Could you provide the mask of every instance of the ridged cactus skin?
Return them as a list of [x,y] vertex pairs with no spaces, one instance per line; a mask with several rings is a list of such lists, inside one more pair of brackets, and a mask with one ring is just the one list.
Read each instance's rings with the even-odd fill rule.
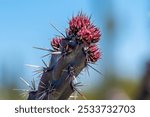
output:
[[87,64],[94,63],[101,57],[101,56],[100,52],[96,44],[100,39],[101,33],[100,35],[100,30],[94,25],[93,24],[87,16],[82,13],[78,13],[78,15],[77,16],[73,16],[71,20],[69,22],[69,26],[66,30],[66,35],[61,35],[63,36],[53,38],[51,42],[51,47],[52,45],[53,50],[49,50],[50,55],[51,53],[51,58],[48,66],[44,67],[43,70],[42,76],[39,83],[37,90],[29,92],[28,100],[64,100],[69,99],[69,98],[75,90],[76,92],[76,87],[78,83],[74,83],[74,81],[83,69],[89,65]]

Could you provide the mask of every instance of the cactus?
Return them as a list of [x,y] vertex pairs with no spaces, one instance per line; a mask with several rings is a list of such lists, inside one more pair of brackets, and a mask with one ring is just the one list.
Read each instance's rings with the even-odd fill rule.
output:
[[42,68],[42,75],[37,89],[29,91],[28,101],[29,100],[62,100],[69,99],[73,92],[78,92],[85,100],[85,96],[79,91],[78,91],[77,87],[83,85],[77,82],[74,82],[81,71],[91,63],[95,63],[101,56],[101,54],[96,44],[100,39],[101,33],[100,35],[100,31],[92,22],[91,24],[90,18],[85,15],[82,13],[78,13],[77,16],[73,16],[71,20],[69,22],[69,26],[66,30],[66,35],[61,34],[61,36],[58,36],[52,39],[51,44],[53,50],[49,49],[39,48],[35,47],[35,48],[45,50],[49,52],[48,56],[49,55],[51,55],[51,58],[49,64],[47,66],[43,60],[44,65],[46,66]]

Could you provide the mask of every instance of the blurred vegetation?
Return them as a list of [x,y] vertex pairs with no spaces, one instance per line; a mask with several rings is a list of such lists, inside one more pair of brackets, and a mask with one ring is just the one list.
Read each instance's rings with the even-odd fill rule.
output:
[[[6,59],[3,60],[0,67],[0,99],[5,100],[3,99],[8,100],[15,100],[24,99],[20,94],[24,92],[17,91],[14,89],[18,89],[18,88],[21,84],[19,79],[20,75],[24,73],[23,71],[24,71],[22,67],[23,65],[22,58],[19,56],[13,57],[15,58],[14,60],[12,56],[11,59],[12,61],[8,63],[5,61]],[[19,59],[18,61],[16,60]],[[23,89],[23,84],[22,87]]]
[[[93,87],[90,91],[86,92],[85,93],[85,97],[86,95],[87,99],[91,100],[95,99],[93,100],[97,100],[101,99],[99,100],[112,99],[136,99],[137,94],[139,86],[139,82],[136,80],[132,80],[129,78],[122,78],[112,75],[105,77],[103,81],[104,82],[101,82],[99,86],[97,86]],[[79,98],[82,99],[82,97]]]
[[18,88],[14,85],[11,86],[9,86],[0,88],[0,99],[3,100],[18,100],[23,99],[25,98],[20,95],[21,93],[22,92],[14,91],[14,89]]

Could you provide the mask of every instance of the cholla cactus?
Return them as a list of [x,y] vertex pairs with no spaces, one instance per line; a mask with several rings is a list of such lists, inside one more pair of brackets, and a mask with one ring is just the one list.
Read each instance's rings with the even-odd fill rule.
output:
[[39,48],[37,49],[42,49],[48,51],[50,55],[51,53],[51,58],[48,66],[43,67],[42,71],[42,75],[38,86],[38,89],[30,91],[29,90],[29,95],[28,99],[37,100],[58,100],[69,99],[72,93],[76,91],[84,98],[84,96],[78,91],[77,86],[82,86],[80,85],[82,84],[73,82],[83,69],[89,65],[91,63],[95,63],[101,56],[101,54],[96,44],[100,39],[101,33],[100,35],[100,30],[93,24],[87,16],[81,13],[74,17],[69,21],[69,26],[66,30],[66,36],[62,35],[58,37],[53,38],[51,42],[51,45],[53,49],[54,50]]

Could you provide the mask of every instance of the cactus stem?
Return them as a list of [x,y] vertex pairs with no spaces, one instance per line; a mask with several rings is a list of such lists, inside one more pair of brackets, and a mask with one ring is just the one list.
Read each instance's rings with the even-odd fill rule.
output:
[[100,31],[92,22],[91,24],[90,18],[89,18],[81,12],[77,16],[73,17],[72,18],[69,22],[69,26],[66,30],[66,35],[65,35],[53,25],[51,24],[50,24],[55,30],[59,32],[60,36],[54,37],[50,43],[53,50],[46,48],[37,47],[33,47],[33,48],[45,51],[47,52],[42,58],[49,56],[51,57],[48,65],[43,59],[42,61],[44,65],[45,66],[41,67],[32,65],[28,65],[35,68],[33,72],[41,78],[37,89],[36,88],[34,80],[33,79],[32,86],[29,85],[29,83],[23,80],[27,86],[31,88],[31,92],[30,90],[29,93],[28,99],[31,100],[43,100],[47,99],[54,100],[52,99],[58,100],[62,100],[70,98],[77,99],[77,95],[80,94],[83,99],[87,99],[86,98],[80,91],[79,87],[84,86],[86,86],[80,83],[82,82],[77,82],[78,75],[83,73],[81,73],[83,69],[87,70],[89,76],[89,72],[88,70],[89,66],[91,68],[98,73],[102,75],[103,74],[89,64],[91,63],[91,64],[96,62],[101,56],[101,54],[98,48],[96,43],[100,40],[100,35],[101,37]]

